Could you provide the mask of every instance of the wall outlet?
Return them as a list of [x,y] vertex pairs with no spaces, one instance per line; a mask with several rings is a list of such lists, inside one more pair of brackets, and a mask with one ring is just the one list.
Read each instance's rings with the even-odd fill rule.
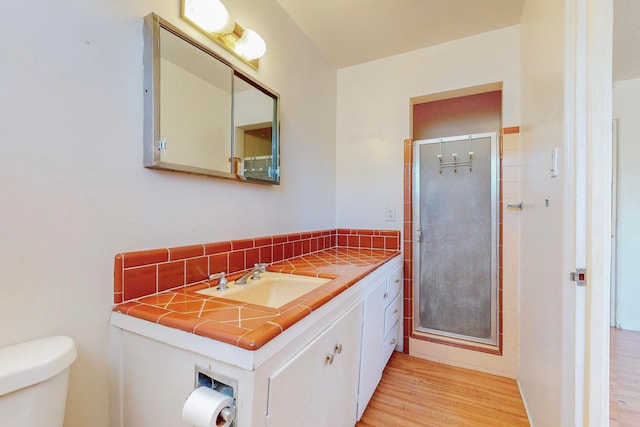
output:
[[396,217],[396,212],[395,208],[391,208],[390,207],[386,208],[386,221],[392,222],[390,221],[395,221]]

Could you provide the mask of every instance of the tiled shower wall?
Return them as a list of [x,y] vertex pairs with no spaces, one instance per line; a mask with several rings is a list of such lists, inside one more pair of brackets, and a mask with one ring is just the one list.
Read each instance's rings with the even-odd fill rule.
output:
[[223,272],[229,275],[247,270],[257,263],[272,263],[334,247],[345,247],[371,249],[400,250],[400,231],[389,230],[333,229],[310,232],[271,236],[231,241],[121,253],[115,255],[114,272],[114,303],[118,304],[133,299],[168,290],[182,287],[205,280],[212,274]]
[[[405,303],[404,307],[405,349],[409,348],[409,353],[417,357],[512,378],[516,378],[518,366],[519,339],[518,335],[519,313],[519,299],[518,294],[519,282],[520,232],[520,211],[515,209],[507,209],[507,204],[520,204],[520,162],[519,127],[512,127],[503,129],[501,140],[501,213],[500,217],[502,233],[500,248],[501,263],[500,312],[502,350],[500,354],[464,348],[411,337],[413,323],[412,314],[412,236],[411,185],[405,185],[405,216],[404,239],[405,263]],[[405,144],[405,183],[408,176],[411,183],[411,144],[408,140]]]

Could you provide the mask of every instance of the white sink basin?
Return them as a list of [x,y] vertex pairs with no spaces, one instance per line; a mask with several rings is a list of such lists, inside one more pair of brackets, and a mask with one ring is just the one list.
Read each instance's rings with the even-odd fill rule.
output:
[[197,293],[212,296],[264,306],[276,308],[280,307],[330,281],[332,279],[270,272],[260,273],[260,280],[254,280],[248,279],[246,284],[242,285],[236,285],[235,281],[228,282],[229,289],[219,291],[214,287],[197,291]]

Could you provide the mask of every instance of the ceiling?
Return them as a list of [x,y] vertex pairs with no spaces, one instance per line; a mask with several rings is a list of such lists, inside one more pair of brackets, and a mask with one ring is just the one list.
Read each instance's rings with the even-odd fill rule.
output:
[[[291,17],[338,69],[450,41],[513,25],[519,24],[525,0],[325,0],[319,1],[277,0]],[[614,80],[640,78],[640,0],[614,0]]]

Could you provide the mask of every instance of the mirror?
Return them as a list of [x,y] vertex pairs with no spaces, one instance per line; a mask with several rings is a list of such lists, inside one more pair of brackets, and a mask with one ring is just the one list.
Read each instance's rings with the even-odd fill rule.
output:
[[185,172],[260,183],[279,184],[279,137],[278,126],[279,96],[238,70],[204,46],[193,40],[155,14],[145,17],[145,107],[144,166],[151,168]]

